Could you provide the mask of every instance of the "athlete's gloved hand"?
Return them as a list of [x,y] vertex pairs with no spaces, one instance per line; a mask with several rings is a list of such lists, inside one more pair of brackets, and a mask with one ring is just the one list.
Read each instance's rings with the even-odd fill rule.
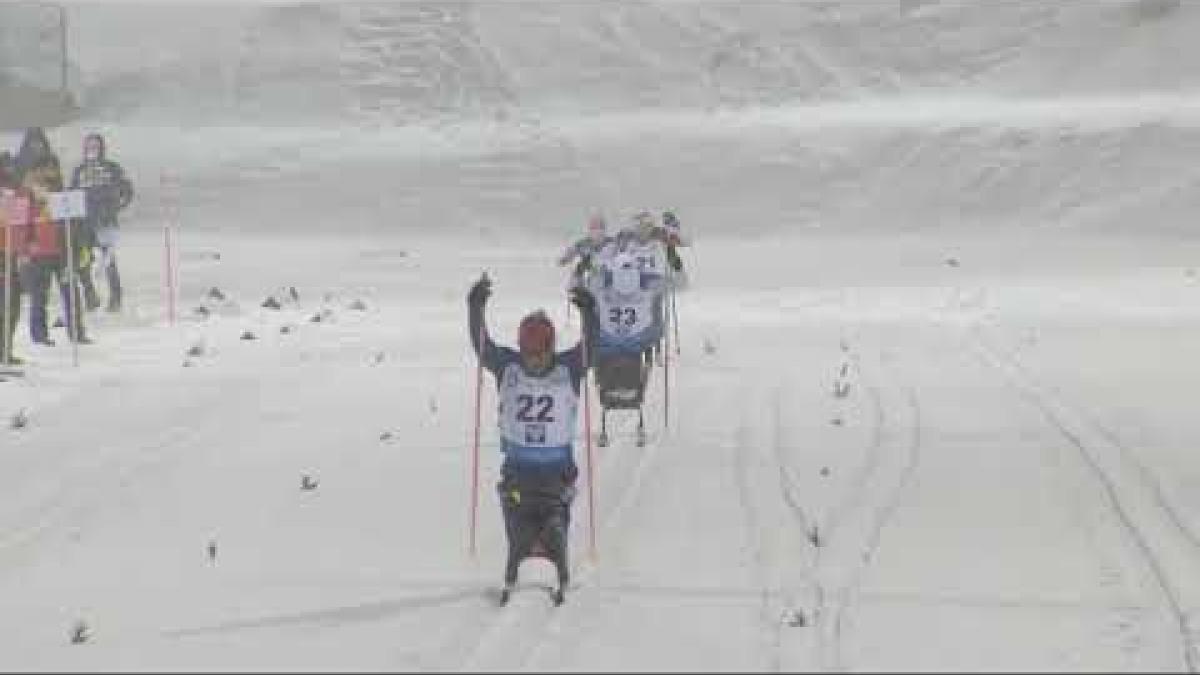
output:
[[569,294],[571,303],[575,305],[583,314],[589,312],[595,307],[595,299],[591,292],[580,286],[571,287]]
[[468,304],[472,307],[483,307],[486,303],[491,293],[491,280],[484,274],[471,288],[468,294]]

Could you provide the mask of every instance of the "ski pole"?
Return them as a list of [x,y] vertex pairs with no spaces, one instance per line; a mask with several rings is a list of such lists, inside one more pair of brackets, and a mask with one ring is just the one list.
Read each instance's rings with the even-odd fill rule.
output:
[[478,352],[477,357],[475,408],[472,454],[472,471],[469,525],[469,550],[472,558],[476,557],[476,533],[479,475],[481,401],[483,365],[482,352],[485,345],[485,323],[481,321],[478,333]]
[[580,315],[582,338],[582,359],[584,367],[584,374],[582,383],[583,391],[584,419],[584,435],[586,452],[588,479],[589,524],[590,551],[593,561],[597,556],[596,531],[596,515],[594,493],[594,465],[591,438],[590,387],[589,378],[591,371],[590,355],[588,350],[589,332],[591,325],[582,309]]
[[670,299],[670,306],[672,318],[672,323],[674,334],[675,355],[680,355],[680,344],[678,328],[677,299],[677,292],[673,283],[671,290]]
[[75,314],[77,309],[76,294],[77,292],[75,270],[77,262],[74,249],[73,242],[71,219],[63,220],[66,232],[66,250],[65,259],[67,267],[67,292],[65,302],[67,317],[67,327],[72,347],[72,358],[73,366],[78,367],[78,353],[79,323]]
[[664,327],[663,346],[662,350],[664,359],[663,361],[664,369],[663,377],[664,385],[664,429],[669,428],[669,375],[670,353],[670,332]]

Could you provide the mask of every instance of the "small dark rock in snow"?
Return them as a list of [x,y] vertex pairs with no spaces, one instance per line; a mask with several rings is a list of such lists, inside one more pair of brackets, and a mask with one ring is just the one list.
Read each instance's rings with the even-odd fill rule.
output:
[[215,561],[217,553],[217,545],[215,540],[209,540],[206,547],[206,552],[208,557],[210,561]]
[[808,534],[808,538],[814,547],[821,547],[822,544],[817,527],[813,526]]
[[300,490],[309,491],[316,489],[319,481],[306,474],[302,476]]
[[85,642],[90,638],[90,633],[87,624],[82,620],[78,620],[72,628],[70,640],[72,644],[80,644]]
[[299,295],[297,290],[294,286],[290,286],[288,290],[288,294],[290,299],[294,302],[299,302]]
[[393,439],[393,433],[390,431],[386,431],[381,433],[379,437],[380,441],[387,441]]
[[218,252],[213,252],[211,257],[215,260],[220,260],[222,255]]
[[820,470],[820,475],[822,476],[826,476],[830,475],[830,471],[829,467],[825,466],[823,466]]
[[188,368],[193,366],[193,362],[189,359],[185,359],[182,363],[182,367]]
[[24,429],[28,424],[28,417],[24,409],[20,409],[17,413],[14,414],[10,422],[11,429]]
[[241,335],[240,340],[254,340],[258,337],[251,331],[246,329]]
[[202,343],[195,343],[187,350],[186,355],[194,357],[202,356],[204,353],[204,347]]
[[836,426],[843,426],[844,422],[842,418],[840,417],[835,417],[831,420],[831,424],[835,425]]
[[802,610],[796,609],[785,611],[784,618],[784,622],[790,627],[804,627],[808,624],[806,618]]
[[286,334],[291,333],[294,329],[294,327],[290,325],[286,324],[281,326],[279,330],[280,334]]
[[278,310],[282,307],[281,303],[273,296],[268,296],[268,298],[263,302],[261,306],[265,308]]
[[703,350],[706,355],[713,355],[716,351],[716,347],[712,341],[708,338],[704,338],[703,343]]
[[953,267],[958,267],[960,264],[957,258],[951,257],[946,260],[946,265]]
[[194,314],[202,318],[208,317],[212,313],[206,306],[200,305],[202,306],[197,306],[194,310]]
[[376,365],[383,362],[385,358],[385,353],[381,351],[376,353],[373,360]]
[[217,287],[211,287],[206,296],[215,300],[222,301],[226,299],[226,295]]
[[365,303],[360,299],[356,299],[349,305],[350,309],[362,311],[368,309]]

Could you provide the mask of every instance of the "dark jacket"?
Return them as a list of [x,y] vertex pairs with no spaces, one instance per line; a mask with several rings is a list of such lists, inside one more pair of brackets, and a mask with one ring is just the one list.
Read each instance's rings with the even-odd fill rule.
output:
[[98,141],[100,148],[99,156],[95,159],[86,159],[74,169],[70,185],[71,189],[82,189],[86,190],[87,210],[87,224],[91,227],[114,227],[118,225],[117,216],[119,211],[129,205],[133,198],[133,187],[120,164],[106,157],[104,139],[98,134],[90,134],[84,139]]

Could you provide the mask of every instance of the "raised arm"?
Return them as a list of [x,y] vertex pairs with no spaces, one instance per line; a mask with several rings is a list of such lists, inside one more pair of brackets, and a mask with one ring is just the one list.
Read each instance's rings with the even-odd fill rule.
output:
[[491,281],[485,275],[474,284],[468,294],[468,319],[470,338],[472,346],[483,366],[494,373],[498,373],[502,365],[502,360],[499,348],[491,339],[487,332],[484,313],[487,300],[491,293]]
[[595,298],[589,290],[581,286],[571,288],[570,295],[570,301],[578,308],[581,319],[581,334],[580,341],[571,352],[578,353],[578,361],[568,364],[572,371],[572,376],[575,382],[582,378],[594,359],[594,351],[596,322],[595,311]]

